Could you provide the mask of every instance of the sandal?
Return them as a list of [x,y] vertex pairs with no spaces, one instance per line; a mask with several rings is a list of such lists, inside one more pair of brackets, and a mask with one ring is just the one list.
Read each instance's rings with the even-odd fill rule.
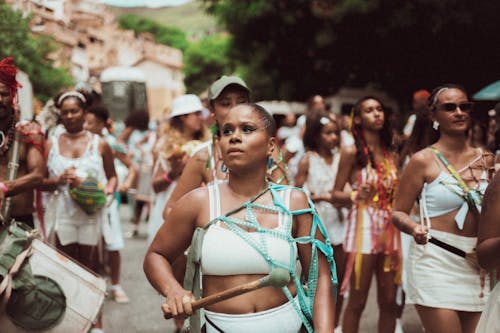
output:
[[127,295],[124,291],[121,285],[117,284],[119,285],[115,285],[111,286],[111,296],[114,301],[118,303],[129,303],[130,300],[129,299]]

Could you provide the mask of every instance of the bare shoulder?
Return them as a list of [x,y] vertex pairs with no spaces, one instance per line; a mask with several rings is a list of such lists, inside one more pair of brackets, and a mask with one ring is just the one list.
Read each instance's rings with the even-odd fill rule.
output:
[[208,147],[204,147],[196,152],[191,158],[191,160],[197,161],[200,162],[206,162],[209,158],[210,156],[209,149]]
[[356,149],[355,145],[350,145],[350,146],[342,148],[341,150],[341,154],[345,156],[354,158],[357,152],[357,147]]
[[487,167],[493,167],[495,163],[495,155],[489,151],[488,150],[484,150],[482,153],[482,155],[484,162]]
[[426,148],[425,148],[421,150],[412,155],[407,166],[407,167],[418,168],[424,168],[429,162],[430,161],[435,158],[434,153],[430,150]]
[[202,209],[208,201],[208,192],[207,187],[199,187],[194,189],[183,195],[180,199],[176,201],[172,208],[171,214],[186,214],[192,216],[196,216]]
[[300,189],[293,187],[291,187],[290,200],[290,208],[292,211],[310,208],[309,202],[308,201],[308,197],[306,193]]

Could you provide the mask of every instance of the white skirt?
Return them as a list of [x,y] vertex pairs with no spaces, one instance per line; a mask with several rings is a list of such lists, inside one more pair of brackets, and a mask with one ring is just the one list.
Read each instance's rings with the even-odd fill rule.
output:
[[[288,302],[280,306],[264,311],[247,314],[239,314],[235,315],[231,314],[218,313],[204,310],[207,319],[206,326],[206,333],[216,333],[220,332],[211,325],[208,320],[212,321],[216,325],[225,333],[274,333],[278,332],[283,333],[298,333],[302,325],[302,321],[294,307],[293,302]],[[297,298],[294,299],[296,305],[300,307]]]
[[[412,239],[407,265],[406,303],[431,307],[449,309],[460,311],[479,312],[483,311],[489,295],[489,279],[485,277],[483,294],[481,298],[481,281],[479,269],[461,257],[431,243],[419,245]],[[431,230],[431,235],[437,239],[469,253],[474,251],[477,241],[477,237],[464,237],[444,232]]]
[[490,295],[489,300],[482,314],[477,327],[476,333],[483,333],[500,332],[500,283],[497,283],[496,287],[493,290]]

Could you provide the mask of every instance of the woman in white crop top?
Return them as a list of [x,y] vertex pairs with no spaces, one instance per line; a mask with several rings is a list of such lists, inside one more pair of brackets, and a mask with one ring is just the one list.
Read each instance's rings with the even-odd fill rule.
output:
[[[207,221],[211,221],[205,235],[201,253],[201,267],[203,280],[203,297],[255,280],[268,274],[273,266],[285,268],[293,275],[290,284],[281,290],[273,287],[266,287],[205,307],[206,332],[267,332],[298,333],[303,325],[316,332],[333,332],[335,312],[333,251],[322,235],[326,235],[326,230],[309,204],[308,197],[300,190],[285,185],[269,184],[266,179],[268,160],[275,148],[275,138],[276,126],[272,117],[267,111],[255,104],[244,104],[232,108],[221,122],[221,135],[219,143],[224,163],[231,174],[227,182],[219,182],[190,192],[178,201],[159,230],[145,257],[144,270],[150,282],[166,299],[166,305],[161,308],[175,317],[184,317],[192,314],[193,295],[177,282],[172,272],[171,263],[189,247],[195,228],[206,227]],[[302,268],[302,273],[312,278],[302,282],[309,283],[309,292],[315,290],[315,296],[310,297],[310,307],[300,300],[304,291],[301,283],[294,279],[298,259]],[[317,224],[321,230],[313,233],[314,241],[310,243],[311,232]],[[321,243],[316,260],[312,248]],[[251,204],[251,208],[234,209]],[[313,273],[316,266],[317,285]],[[302,244],[294,240],[301,236]]]
[[[392,221],[400,230],[413,236],[414,240],[411,244],[407,267],[408,285],[406,302],[415,305],[426,331],[433,332],[474,332],[476,326],[489,293],[488,279],[474,260],[466,260],[463,256],[465,252],[468,258],[474,254],[477,240],[478,221],[482,198],[493,168],[493,155],[468,145],[467,134],[472,106],[463,87],[452,84],[448,84],[435,89],[429,98],[429,103],[434,129],[439,131],[440,137],[433,145],[414,154],[405,169],[401,179],[392,217]],[[420,198],[421,224],[414,223],[408,216],[417,198]]]

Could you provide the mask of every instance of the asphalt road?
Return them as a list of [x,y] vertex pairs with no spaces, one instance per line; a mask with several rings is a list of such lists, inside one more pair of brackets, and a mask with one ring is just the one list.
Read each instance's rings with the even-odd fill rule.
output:
[[[118,304],[110,300],[106,300],[103,310],[104,328],[105,333],[174,333],[174,326],[172,320],[167,321],[163,319],[160,308],[163,298],[151,287],[142,270],[142,262],[147,248],[146,233],[146,222],[141,222],[140,237],[125,240],[125,248],[122,252],[122,284],[130,299],[130,304]],[[360,326],[360,332],[377,332],[378,311],[376,301],[376,289],[372,286],[367,306],[362,316]],[[406,305],[403,316],[403,328],[405,333],[423,333],[417,314],[413,306]],[[129,213],[129,208],[125,205],[121,208],[123,229],[125,233],[130,230]]]

